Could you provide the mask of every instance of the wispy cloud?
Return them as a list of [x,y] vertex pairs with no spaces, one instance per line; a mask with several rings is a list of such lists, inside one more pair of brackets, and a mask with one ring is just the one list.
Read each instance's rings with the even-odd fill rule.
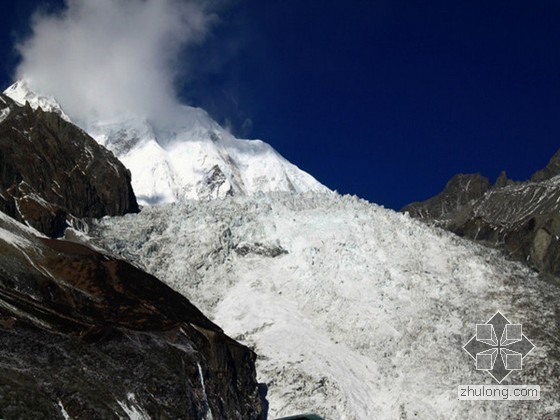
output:
[[31,36],[16,47],[23,58],[17,70],[17,77],[28,79],[32,87],[46,94],[53,94],[73,119],[86,122],[92,115],[101,118],[113,118],[126,115],[142,116],[157,121],[163,121],[175,112],[177,103],[174,86],[182,70],[193,67],[181,65],[178,61],[185,58],[184,51],[202,41],[218,18],[207,8],[208,2],[176,0],[66,0],[66,8],[58,14],[37,13],[33,19]]

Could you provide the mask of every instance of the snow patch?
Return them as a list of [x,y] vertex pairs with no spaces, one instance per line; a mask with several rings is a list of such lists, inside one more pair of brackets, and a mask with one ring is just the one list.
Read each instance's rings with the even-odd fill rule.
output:
[[130,420],[151,420],[151,419],[147,412],[139,405],[137,401],[134,393],[128,393],[127,396],[128,401],[126,402],[117,401],[117,402],[123,410],[126,413]]
[[197,366],[203,394],[205,410],[204,417],[202,417],[206,420],[213,420],[213,416],[210,408],[208,403],[208,399],[205,386],[204,378],[202,370],[200,363],[197,362]]
[[0,123],[1,123],[8,117],[10,113],[10,109],[9,108],[5,108],[0,110]]
[[9,244],[14,245],[19,248],[22,248],[32,246],[30,241],[12,233],[6,229],[0,228],[0,241],[2,241]]
[[65,408],[60,400],[58,400],[58,405],[61,411],[61,413],[65,420],[71,420],[71,418],[65,409]]

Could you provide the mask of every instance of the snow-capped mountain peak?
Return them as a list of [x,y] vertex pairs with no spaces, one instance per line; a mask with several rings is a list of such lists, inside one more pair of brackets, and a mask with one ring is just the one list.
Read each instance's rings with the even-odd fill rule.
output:
[[[245,140],[236,138],[216,122],[202,109],[178,104],[168,123],[156,125],[148,119],[138,116],[116,117],[111,120],[92,119],[79,125],[101,144],[113,152],[132,172],[132,184],[140,204],[148,205],[180,201],[186,199],[208,199],[223,198],[229,195],[251,195],[258,192],[285,191],[300,192],[325,192],[330,191],[314,178],[285,159],[268,144],[259,140]],[[27,81],[17,82],[5,91],[6,95],[21,103],[29,102],[32,107],[56,112],[68,118],[56,99],[32,92]]]
[[71,122],[71,121],[67,114],[65,113],[60,105],[53,97],[45,95],[38,94],[33,91],[30,86],[30,82],[26,80],[19,80],[3,92],[15,101],[23,105],[28,102],[33,109],[41,108],[45,111],[58,113],[64,120]]

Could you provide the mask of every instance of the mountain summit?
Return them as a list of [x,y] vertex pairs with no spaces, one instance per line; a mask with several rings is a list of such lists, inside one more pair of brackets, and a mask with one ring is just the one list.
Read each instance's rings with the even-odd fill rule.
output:
[[82,130],[52,112],[46,112],[42,107],[45,103],[37,101],[38,107],[35,111],[29,105],[21,106],[7,96],[0,95],[0,211],[30,226],[51,237],[61,236],[68,225],[76,223],[76,219],[117,215],[138,211],[138,206],[131,184],[131,174],[111,153],[97,143]]
[[[251,195],[258,192],[285,191],[298,192],[325,192],[329,190],[311,176],[286,160],[268,144],[259,140],[242,140],[236,138],[211,118],[204,110],[188,106],[178,105],[175,113],[164,126],[157,126],[147,118],[132,116],[110,120],[95,119],[77,123],[99,143],[113,152],[132,173],[132,184],[140,204],[157,204],[179,201],[185,199],[208,199],[223,198],[230,195]],[[21,79],[3,92],[19,103],[29,102],[30,106],[59,113],[64,118],[68,118],[55,98],[34,92],[27,81]]]

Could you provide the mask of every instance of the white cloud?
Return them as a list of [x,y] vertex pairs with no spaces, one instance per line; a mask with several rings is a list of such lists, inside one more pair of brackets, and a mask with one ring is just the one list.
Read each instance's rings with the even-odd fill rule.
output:
[[36,14],[33,20],[31,37],[17,45],[23,59],[17,70],[17,78],[27,78],[32,87],[45,94],[54,95],[71,117],[77,121],[85,122],[93,115],[103,118],[111,118],[128,114],[150,118],[157,122],[170,115],[177,107],[174,84],[182,67],[178,62],[186,48],[201,42],[215,20],[214,16],[197,1],[170,0],[67,0],[65,10],[57,14]]

